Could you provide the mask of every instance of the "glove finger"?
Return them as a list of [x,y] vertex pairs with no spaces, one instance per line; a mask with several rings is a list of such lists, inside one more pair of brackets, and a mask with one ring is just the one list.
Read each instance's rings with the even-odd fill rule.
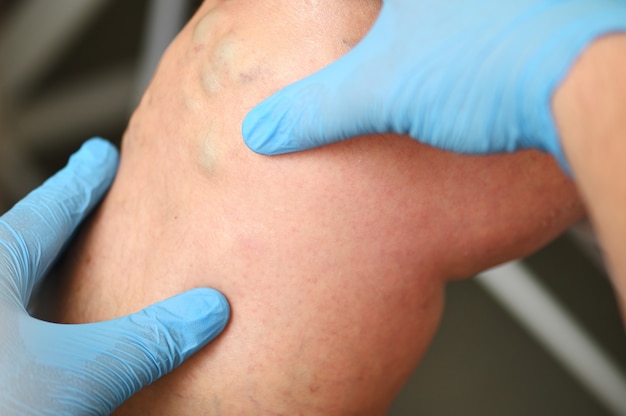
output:
[[57,379],[60,373],[64,379],[55,381],[55,385],[63,385],[63,392],[56,394],[71,401],[71,407],[78,403],[82,408],[80,414],[100,414],[93,409],[106,409],[110,412],[140,389],[171,371],[217,336],[225,327],[230,316],[229,304],[222,294],[212,289],[201,288],[189,291],[157,303],[133,314],[109,321],[89,324],[69,325],[52,324],[28,318],[29,322],[20,329],[36,362],[40,362]]
[[118,158],[117,152],[112,145],[101,139],[93,139],[86,142],[70,159],[66,167],[61,170],[19,202],[9,211],[0,218],[0,267],[7,272],[9,279],[7,288],[24,306],[28,301],[33,287],[48,269],[80,222],[101,198],[110,185],[117,170]]
[[371,30],[360,43],[343,57],[317,72],[282,89],[265,100],[250,111],[244,120],[242,130],[244,141],[255,152],[267,155],[275,155],[314,148],[364,134],[385,132],[389,130],[380,109],[387,83],[385,74],[389,69],[384,57],[389,46],[382,35],[390,22],[384,8]]

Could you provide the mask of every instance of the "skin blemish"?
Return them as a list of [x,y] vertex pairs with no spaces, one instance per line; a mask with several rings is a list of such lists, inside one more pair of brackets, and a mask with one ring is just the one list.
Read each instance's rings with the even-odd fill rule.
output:
[[241,84],[247,84],[251,83],[255,81],[260,77],[261,71],[260,67],[258,66],[257,66],[247,71],[241,72],[239,75],[239,80]]
[[359,38],[342,38],[339,46],[340,50],[344,53],[346,53],[356,47],[360,40]]

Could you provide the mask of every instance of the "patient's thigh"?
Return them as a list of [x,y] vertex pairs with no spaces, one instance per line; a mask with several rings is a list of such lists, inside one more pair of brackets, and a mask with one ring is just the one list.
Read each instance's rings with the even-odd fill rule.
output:
[[442,288],[447,279],[467,275],[510,258],[525,255],[559,233],[583,213],[572,186],[549,157],[534,152],[492,157],[463,157],[431,149],[403,136],[370,136],[300,154],[269,158],[249,152],[239,134],[243,117],[254,104],[278,88],[313,71],[339,57],[363,35],[375,17],[379,4],[359,1],[207,1],[168,50],[124,137],[120,171],[109,194],[66,258],[53,319],[65,322],[95,321],[123,315],[191,287],[210,286],[222,290],[231,302],[233,316],[224,334],[179,369],[136,395],[119,412],[129,414],[382,414],[420,358],[436,328],[442,305]]

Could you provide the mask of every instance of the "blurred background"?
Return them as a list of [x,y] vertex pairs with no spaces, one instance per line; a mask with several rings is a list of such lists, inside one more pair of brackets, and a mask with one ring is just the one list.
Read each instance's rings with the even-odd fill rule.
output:
[[[427,415],[536,415],[626,415],[626,336],[595,238],[588,224],[582,223],[539,252],[525,260],[468,280],[448,285],[447,304],[441,327],[426,357],[392,408],[390,416]],[[195,0],[0,0],[0,208],[3,212],[65,163],[68,157],[88,137],[101,136],[118,143],[131,112],[148,82],[163,50],[201,2]]]

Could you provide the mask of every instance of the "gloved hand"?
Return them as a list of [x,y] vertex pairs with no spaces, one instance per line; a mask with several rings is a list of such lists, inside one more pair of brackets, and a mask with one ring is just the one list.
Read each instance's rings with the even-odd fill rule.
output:
[[270,155],[308,149],[363,134],[397,132],[444,149],[467,153],[514,151],[523,148],[539,148],[552,153],[565,165],[550,105],[552,94],[582,51],[595,38],[612,30],[626,31],[626,0],[384,0],[382,10],[370,33],[346,56],[315,74],[282,90],[252,110],[243,123],[243,135],[248,147],[257,152]]
[[0,218],[0,415],[108,415],[122,402],[141,388],[172,370],[220,333],[229,319],[229,305],[221,293],[208,289],[197,289],[158,303],[137,313],[107,322],[76,325],[63,325],[44,322],[30,317],[26,309],[34,287],[46,273],[79,223],[101,198],[115,175],[118,157],[114,147],[99,138],[86,143],[70,160],[67,166],[26,197]]

